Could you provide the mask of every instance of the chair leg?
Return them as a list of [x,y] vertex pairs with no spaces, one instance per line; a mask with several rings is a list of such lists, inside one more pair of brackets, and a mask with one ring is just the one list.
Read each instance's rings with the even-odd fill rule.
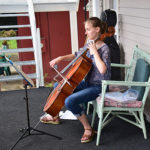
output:
[[99,119],[98,128],[97,135],[96,146],[99,146],[101,133],[102,127],[102,123],[103,115],[101,113]]
[[[138,114],[139,113],[135,112],[136,116],[138,116]],[[138,123],[138,120],[136,118],[136,123]]]
[[95,126],[94,125],[95,118],[96,116],[96,112],[95,108],[93,108],[93,112],[92,117],[91,127]]
[[139,113],[141,122],[141,126],[143,131],[144,137],[144,139],[147,139],[147,135],[146,130],[144,118],[143,111],[140,111]]
[[87,107],[87,116],[89,114],[90,104],[92,103],[88,102]]

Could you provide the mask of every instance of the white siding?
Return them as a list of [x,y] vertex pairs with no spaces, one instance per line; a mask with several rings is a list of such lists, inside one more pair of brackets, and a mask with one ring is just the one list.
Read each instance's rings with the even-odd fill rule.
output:
[[150,52],[150,1],[148,0],[142,0],[144,1],[138,0],[132,0],[134,1],[126,0],[120,0],[119,3],[119,30],[120,44],[122,45],[125,55],[125,63],[129,63],[132,55],[133,49],[137,44],[138,46],[138,47],[148,52]]
[[148,0],[120,0],[120,7],[134,8],[138,8],[149,9],[150,8],[150,4],[149,6],[150,1]]
[[[120,44],[125,54],[125,63],[129,63],[131,59],[133,51],[133,49],[137,44],[139,48],[150,53],[150,0],[118,0],[119,4],[118,3],[119,9],[118,7],[119,13],[119,32]],[[148,104],[147,102],[145,110],[148,119],[149,119],[150,122],[150,101],[147,100]],[[147,99],[150,99],[150,95],[149,98]]]

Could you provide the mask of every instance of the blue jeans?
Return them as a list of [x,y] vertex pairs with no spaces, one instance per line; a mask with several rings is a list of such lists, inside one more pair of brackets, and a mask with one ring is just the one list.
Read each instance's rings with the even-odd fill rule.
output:
[[[84,112],[84,110],[82,106],[83,103],[86,103],[90,101],[94,100],[98,97],[101,92],[101,85],[95,85],[89,84],[84,81],[82,81],[76,88],[72,94],[65,99],[65,105],[68,110],[69,110],[77,117],[81,116]],[[55,84],[54,87],[55,87],[59,84]]]

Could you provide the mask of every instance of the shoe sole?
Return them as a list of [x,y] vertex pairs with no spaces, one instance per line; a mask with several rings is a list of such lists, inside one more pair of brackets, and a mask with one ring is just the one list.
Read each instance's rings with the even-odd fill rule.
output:
[[98,132],[93,130],[92,133],[91,137],[87,140],[83,140],[83,142],[81,139],[81,143],[88,143],[92,141],[93,141],[95,133],[96,135],[97,133]]
[[48,124],[56,124],[54,125],[60,124],[60,122],[48,121],[44,121],[40,120],[41,123]]

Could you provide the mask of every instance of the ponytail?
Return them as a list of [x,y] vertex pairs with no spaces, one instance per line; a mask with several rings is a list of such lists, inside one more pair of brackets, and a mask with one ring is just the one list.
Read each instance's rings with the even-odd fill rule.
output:
[[101,21],[101,26],[100,31],[101,29],[100,33],[103,34],[107,31],[107,24],[105,22]]

